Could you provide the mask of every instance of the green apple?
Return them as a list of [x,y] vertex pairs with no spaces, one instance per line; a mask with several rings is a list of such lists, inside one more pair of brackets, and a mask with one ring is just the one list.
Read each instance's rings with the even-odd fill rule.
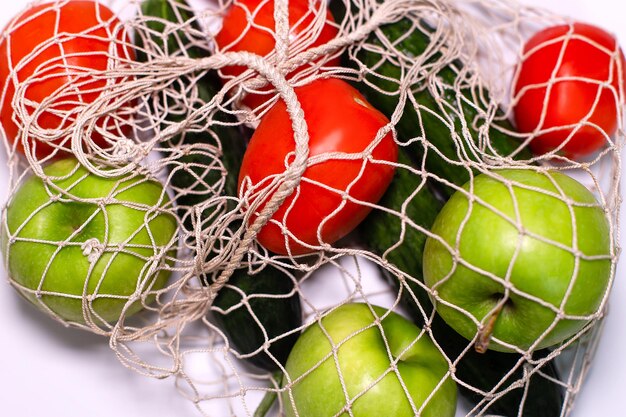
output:
[[546,347],[558,344],[579,332],[600,308],[611,278],[611,236],[607,217],[592,193],[580,183],[567,175],[553,171],[542,172],[508,169],[480,175],[451,197],[439,214],[431,230],[434,235],[427,239],[424,254],[424,280],[433,291],[437,311],[450,326],[469,340],[475,340],[478,350],[491,349],[502,351]]
[[148,291],[163,288],[170,273],[161,267],[166,259],[165,254],[174,247],[177,222],[174,216],[159,208],[168,203],[168,198],[161,184],[140,174],[131,175],[126,178],[106,178],[90,173],[76,160],[72,158],[57,161],[44,168],[46,181],[35,175],[26,179],[11,197],[3,216],[0,244],[10,279],[21,294],[43,310],[64,321],[82,323],[92,320],[96,323],[113,322],[123,313],[128,316],[142,309],[142,302],[149,302]]
[[457,390],[456,384],[450,375],[448,362],[431,340],[429,335],[407,320],[394,312],[378,307],[360,303],[351,303],[339,307],[305,330],[299,338],[288,357],[282,397],[287,416],[316,417],[346,416],[361,417],[391,416],[395,417],[414,416],[418,410],[422,417],[451,417],[455,415]]

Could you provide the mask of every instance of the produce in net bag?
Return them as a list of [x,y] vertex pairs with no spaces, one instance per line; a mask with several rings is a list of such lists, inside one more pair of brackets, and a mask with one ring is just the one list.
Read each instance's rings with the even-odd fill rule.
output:
[[[0,43],[1,119],[8,159],[10,195],[2,215],[1,246],[10,283],[27,299],[64,324],[102,334],[124,365],[147,376],[176,379],[178,388],[203,415],[372,416],[568,416],[593,356],[617,262],[624,57],[614,37],[600,28],[508,1],[238,0],[188,4],[183,0],[114,1],[108,4],[75,0],[36,3],[8,23]],[[17,40],[25,32],[38,34],[23,44]]]

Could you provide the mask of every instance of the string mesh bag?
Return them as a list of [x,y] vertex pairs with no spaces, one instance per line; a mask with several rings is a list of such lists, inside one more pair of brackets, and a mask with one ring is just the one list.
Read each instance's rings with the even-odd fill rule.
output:
[[[2,249],[9,280],[16,290],[63,324],[100,334],[124,366],[150,377],[175,380],[176,388],[205,416],[236,415],[359,415],[369,406],[379,415],[466,416],[569,415],[594,356],[618,257],[620,153],[622,141],[623,61],[617,44],[608,47],[577,31],[569,18],[509,1],[355,1],[307,2],[300,19],[294,2],[200,2],[119,0],[97,6],[91,2],[74,32],[61,25],[77,2],[36,3],[37,13],[9,24],[2,35],[1,53],[13,57],[0,71],[3,80],[1,120],[10,178],[10,195],[2,213]],[[316,154],[302,89],[329,78],[352,84],[387,119],[362,149]],[[518,89],[523,66],[541,46],[524,51],[524,43],[539,29],[564,24],[563,43],[585,42],[609,63],[609,80],[559,78],[557,71],[545,82]],[[525,133],[511,123],[529,91],[553,91],[564,81],[575,81],[597,91],[592,107],[580,120],[564,126],[536,125]],[[258,183],[238,173],[264,122],[279,106],[289,122],[294,146],[280,161],[284,168]],[[235,7],[243,13],[242,36],[260,31],[273,40],[273,49],[258,54],[221,41],[222,20]],[[322,203],[304,200],[308,188],[333,203],[310,239],[303,239],[290,219]],[[44,214],[77,206],[85,216],[63,233],[35,235]],[[17,60],[13,37],[43,16],[51,24],[50,32]],[[394,176],[375,202],[356,195],[373,166],[390,168]],[[580,131],[600,133],[601,147],[584,159],[566,152]],[[353,207],[364,216],[354,229],[330,241],[325,227]],[[345,168],[346,186],[337,188],[310,174],[332,163]],[[615,110],[616,132],[591,116],[607,97]],[[280,231],[285,251],[270,250],[261,243],[264,229]],[[564,145],[552,150],[536,150],[546,135],[565,130]],[[57,285],[54,269],[75,273],[75,288]],[[398,158],[381,159],[375,151],[391,141]],[[38,253],[36,267],[23,268],[20,253]],[[361,345],[378,346],[376,358],[352,353]],[[546,121],[550,100],[545,98],[539,119]],[[69,267],[65,258],[80,259],[81,267]],[[16,209],[36,194],[26,211]]]

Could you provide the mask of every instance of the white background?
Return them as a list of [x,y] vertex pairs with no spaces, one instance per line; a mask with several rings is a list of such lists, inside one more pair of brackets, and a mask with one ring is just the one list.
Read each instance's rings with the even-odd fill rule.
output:
[[[87,417],[198,416],[193,404],[178,394],[172,379],[154,380],[125,369],[115,357],[104,339],[85,332],[64,328],[41,314],[19,298],[6,282],[4,270],[0,270],[0,415],[19,417]],[[616,417],[625,416],[623,379],[626,374],[626,335],[623,325],[626,314],[626,284],[623,280],[623,262],[619,265],[610,303],[610,311],[595,360],[582,391],[578,396],[572,417]],[[599,25],[616,34],[622,45],[626,46],[626,2],[619,0],[525,0],[525,3],[537,5]],[[26,0],[2,1],[0,12],[0,27],[27,4]],[[6,197],[6,172],[0,168],[0,201],[4,202]],[[622,211],[621,225],[626,222]],[[5,165],[0,159],[0,167]]]

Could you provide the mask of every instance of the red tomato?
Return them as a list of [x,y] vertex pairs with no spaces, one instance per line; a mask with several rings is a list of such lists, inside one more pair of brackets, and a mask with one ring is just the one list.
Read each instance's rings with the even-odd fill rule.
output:
[[[13,110],[12,102],[17,86],[32,77],[25,91],[25,99],[34,105],[27,105],[27,111],[33,115],[38,104],[50,99],[47,108],[38,115],[36,121],[41,129],[66,129],[75,119],[82,105],[98,99],[107,82],[88,71],[105,71],[110,63],[109,55],[114,47],[112,37],[115,32],[119,41],[124,41],[126,45],[116,42],[117,55],[124,59],[134,59],[134,51],[125,46],[131,43],[119,26],[120,22],[111,10],[95,1],[75,0],[60,3],[44,3],[27,9],[11,21],[5,30],[11,30],[0,44],[0,84],[5,90],[5,95],[0,105],[0,118],[8,140],[12,142],[18,139],[23,121]],[[66,156],[70,146],[68,141],[60,138],[52,143],[33,140],[36,158],[46,157],[56,149],[62,149],[53,156],[58,157]],[[97,125],[112,131],[116,126],[114,118],[102,118]],[[105,147],[107,142],[101,134],[96,133],[90,138],[100,146]],[[16,149],[24,152],[21,140]]]
[[[298,239],[309,245],[332,244],[355,228],[371,210],[365,203],[376,203],[382,196],[393,177],[394,167],[388,163],[397,161],[398,148],[391,133],[387,134],[371,150],[371,158],[364,158],[360,155],[372,144],[378,131],[390,121],[385,116],[370,105],[360,93],[346,82],[336,79],[320,79],[295,90],[302,107],[309,134],[309,157],[339,153],[329,159],[307,167],[297,188],[282,204],[272,218],[260,231],[257,237],[260,244],[271,251],[281,254],[300,254],[310,252],[310,248],[298,243],[289,235],[287,248],[280,224]],[[287,161],[293,161],[295,149],[292,125],[285,103],[281,99],[265,114],[252,137],[243,159],[239,178],[240,190],[248,186],[247,178],[252,185],[258,184],[270,176],[284,172]],[[343,207],[342,193],[355,200],[346,200]],[[356,159],[344,159],[340,157],[357,155]]]
[[[236,0],[228,10],[223,20],[222,28],[215,37],[215,41],[220,51],[225,52],[247,51],[262,56],[266,56],[274,50],[275,44],[274,32],[275,28],[274,9],[274,0]],[[331,14],[327,10],[325,22],[318,35],[313,39],[307,39],[312,35],[309,27],[314,21],[318,10],[311,8],[309,0],[289,0],[290,47],[296,44],[306,41],[309,48],[325,44],[337,36],[338,30],[333,24],[334,20]],[[254,109],[268,100],[271,96],[264,94],[250,94],[243,99],[243,103]],[[248,68],[240,66],[232,66],[221,69],[222,73],[225,77],[229,78],[239,75]],[[341,62],[338,56],[327,61],[325,65],[337,65]],[[298,72],[297,70],[288,75],[292,76]],[[262,91],[269,91],[269,86]]]
[[537,154],[543,154],[558,149],[557,153],[570,158],[585,157],[601,148],[607,142],[604,133],[610,136],[615,133],[618,121],[618,107],[622,99],[620,80],[624,79],[624,57],[614,37],[598,27],[581,23],[562,25],[548,28],[537,33],[524,46],[524,57],[519,70],[519,77],[514,87],[515,94],[521,96],[514,108],[514,116],[519,131],[527,133],[549,129],[555,130],[540,133],[530,141],[531,149]]

